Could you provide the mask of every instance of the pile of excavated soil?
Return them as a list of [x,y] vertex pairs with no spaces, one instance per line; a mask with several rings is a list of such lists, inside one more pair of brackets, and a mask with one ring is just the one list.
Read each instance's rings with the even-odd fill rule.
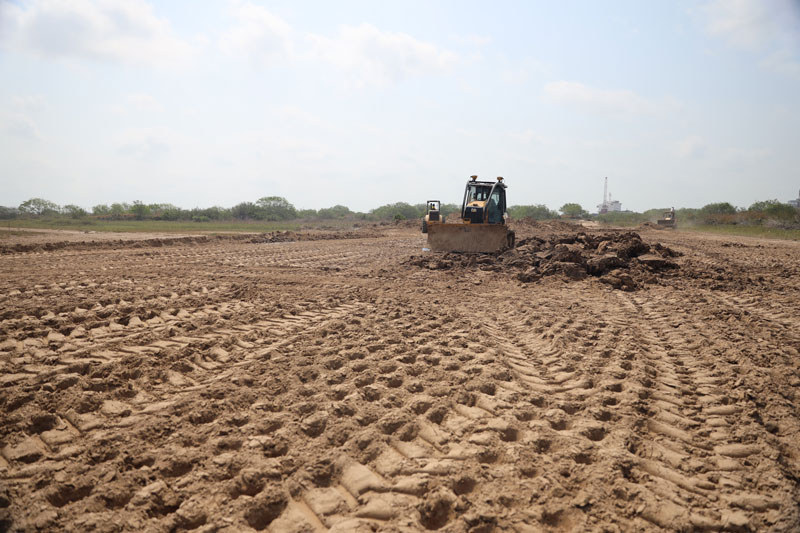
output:
[[409,264],[432,270],[448,270],[457,271],[473,269],[508,273],[524,283],[535,282],[546,276],[561,275],[566,279],[576,281],[594,277],[616,289],[631,291],[642,287],[643,283],[655,283],[669,273],[680,268],[672,259],[682,254],[658,243],[650,244],[643,241],[639,234],[632,232],[621,232],[594,234],[581,232],[569,235],[557,235],[522,239],[515,248],[496,255],[455,253],[415,256],[408,260]]
[[379,232],[367,229],[359,231],[344,231],[306,232],[280,231],[268,233],[264,233],[251,238],[248,242],[255,243],[295,242],[300,241],[337,240],[347,239],[374,238],[383,235]]
[[311,231],[307,232],[279,231],[257,234],[238,234],[206,235],[150,238],[137,240],[123,239],[105,240],[68,241],[25,243],[0,245],[0,254],[7,254],[33,252],[48,252],[65,249],[81,250],[98,249],[112,249],[154,247],[203,244],[218,242],[243,241],[254,243],[266,243],[370,238],[380,237],[380,233],[369,229],[361,231]]

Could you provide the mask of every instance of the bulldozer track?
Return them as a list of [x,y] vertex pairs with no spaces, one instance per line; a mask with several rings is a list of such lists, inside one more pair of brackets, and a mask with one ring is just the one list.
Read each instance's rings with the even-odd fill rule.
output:
[[645,378],[639,382],[642,415],[635,424],[642,432],[629,444],[638,459],[633,471],[642,475],[639,483],[669,505],[645,507],[641,513],[642,517],[658,526],[670,529],[705,528],[726,530],[744,527],[765,528],[775,523],[782,513],[792,513],[790,509],[781,509],[774,493],[793,490],[789,482],[768,476],[765,472],[779,468],[774,459],[776,444],[764,427],[751,418],[753,403],[735,392],[737,377],[735,366],[725,360],[726,344],[718,341],[721,336],[706,324],[685,323],[682,319],[681,307],[672,302],[668,305],[658,299],[638,296],[622,296],[622,304],[642,318],[636,332],[643,353],[636,360]]

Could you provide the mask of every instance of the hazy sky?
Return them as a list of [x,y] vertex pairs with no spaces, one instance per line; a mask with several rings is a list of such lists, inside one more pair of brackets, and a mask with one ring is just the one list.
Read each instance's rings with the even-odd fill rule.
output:
[[398,201],[420,203],[430,198],[459,203],[467,176],[505,176],[511,205],[544,203],[552,209],[573,201],[592,211],[602,199],[603,177],[608,175],[610,192],[628,210],[667,206],[698,207],[717,200],[748,207],[754,200],[796,198],[800,187],[800,0],[632,1],[285,1],[0,0],[0,205],[15,206],[32,196],[82,206],[137,200],[189,207],[228,206],[266,196],[284,196],[297,207],[316,208],[342,204],[359,211]]

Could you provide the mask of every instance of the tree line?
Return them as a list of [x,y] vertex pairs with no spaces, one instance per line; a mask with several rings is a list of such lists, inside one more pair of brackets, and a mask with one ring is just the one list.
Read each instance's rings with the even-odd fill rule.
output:
[[[674,211],[679,224],[716,225],[726,224],[743,225],[763,225],[775,227],[792,228],[800,227],[800,209],[796,208],[789,204],[774,199],[756,202],[746,208],[734,206],[727,202],[710,203],[700,208],[679,208]],[[630,224],[646,222],[653,222],[664,215],[665,209],[651,209],[641,213],[631,212],[615,212],[598,215],[598,220],[612,224]]]
[[[412,204],[401,202],[383,205],[366,212],[355,212],[342,205],[319,209],[298,209],[282,196],[261,197],[254,202],[242,202],[234,206],[184,209],[170,204],[146,204],[140,201],[96,205],[89,210],[72,204],[62,206],[41,198],[32,198],[15,207],[0,207],[0,219],[29,218],[56,218],[114,220],[154,220],[203,222],[236,220],[247,221],[329,220],[344,219],[382,221],[420,219],[426,212],[426,203]],[[800,227],[800,210],[777,200],[758,201],[747,208],[738,208],[727,202],[707,204],[701,208],[681,208],[676,210],[676,216],[681,223],[710,224],[763,224],[787,227]],[[664,209],[651,209],[641,213],[628,211],[591,215],[578,203],[565,203],[556,212],[541,204],[509,206],[508,213],[512,219],[546,220],[560,218],[586,219],[593,218],[612,224],[631,224],[654,221],[663,215]],[[447,217],[460,212],[460,204],[441,204],[442,215]]]
[[[69,218],[76,219],[91,218],[103,220],[145,220],[196,221],[249,220],[262,221],[354,219],[369,220],[403,220],[420,218],[426,214],[426,203],[413,204],[399,202],[383,205],[366,212],[355,212],[342,205],[318,209],[298,209],[283,197],[262,197],[254,202],[242,202],[230,208],[216,206],[207,208],[183,209],[168,203],[146,204],[140,201],[96,205],[89,210],[71,204],[62,206],[41,198],[33,198],[21,203],[18,207],[0,207],[0,219],[27,218]],[[508,208],[509,217],[516,219],[528,218],[539,220],[559,218],[559,212],[551,210],[544,204],[512,206]],[[445,217],[459,213],[461,206],[456,204],[441,204],[441,211]],[[574,214],[570,207],[578,204],[565,204],[562,210],[568,217]],[[579,213],[586,212],[578,206]]]

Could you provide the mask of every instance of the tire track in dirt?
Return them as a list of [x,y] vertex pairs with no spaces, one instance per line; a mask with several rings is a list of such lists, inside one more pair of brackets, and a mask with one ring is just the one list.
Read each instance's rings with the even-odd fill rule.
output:
[[[88,455],[89,461],[112,461],[121,454],[115,452],[102,457],[91,451],[93,444],[117,440],[131,428],[157,428],[176,415],[186,416],[190,425],[213,423],[219,412],[205,402],[188,414],[180,399],[214,389],[232,379],[236,387],[249,385],[235,374],[241,368],[270,357],[266,352],[291,346],[292,339],[301,339],[320,324],[359,312],[362,304],[338,303],[346,295],[347,283],[334,284],[338,297],[305,302],[294,301],[291,312],[274,312],[274,305],[261,312],[259,305],[237,299],[225,301],[229,284],[194,284],[195,273],[180,285],[193,288],[164,296],[149,287],[131,303],[120,299],[89,309],[67,307],[57,315],[49,311],[39,317],[28,315],[4,320],[0,326],[8,330],[26,330],[25,336],[2,347],[20,356],[13,364],[20,364],[35,388],[53,383],[59,396],[81,388],[91,396],[85,401],[67,402],[50,415],[17,420],[34,428],[29,439],[5,441],[0,467],[7,470],[8,478],[24,485],[63,468],[67,460]],[[66,289],[97,290],[108,300],[108,291],[131,294],[132,283],[86,284],[73,282],[37,287],[42,300],[61,301]],[[44,503],[63,510],[93,493],[89,485],[76,488],[59,481],[44,494]],[[190,463],[169,459],[161,468],[169,479],[191,469]],[[174,361],[170,368],[155,370],[148,360]],[[148,457],[135,464],[158,466],[160,462]],[[171,512],[170,504],[155,513]],[[119,384],[138,382],[134,389]],[[76,296],[76,300],[86,299],[86,294]],[[44,369],[39,361],[50,366]]]
[[640,381],[641,414],[628,448],[638,457],[633,469],[640,483],[649,495],[640,511],[642,517],[660,527],[671,529],[743,529],[773,527],[788,516],[788,509],[781,509],[776,493],[792,490],[778,475],[780,470],[774,459],[775,451],[763,428],[746,415],[753,407],[747,399],[731,390],[738,377],[735,368],[725,361],[725,346],[719,343],[719,336],[697,321],[683,321],[685,310],[675,302],[639,295],[616,295],[630,312],[642,318],[633,326],[642,351],[637,363],[645,377]]
[[[535,490],[544,509],[535,515],[521,510],[517,530],[524,531],[552,527],[570,530],[591,528],[594,522],[611,518],[593,504],[610,495],[602,488],[610,478],[621,477],[619,471],[626,463],[621,439],[624,434],[624,408],[630,401],[626,381],[631,365],[625,349],[624,324],[617,321],[610,305],[591,301],[592,309],[600,312],[596,315],[581,312],[591,302],[575,293],[566,303],[560,295],[547,294],[549,302],[532,308],[522,301],[505,314],[496,318],[490,330],[498,345],[501,361],[507,367],[516,389],[522,391],[524,399],[516,404],[530,404],[516,413],[524,425],[520,439],[532,453],[523,453],[517,461],[521,472],[536,476]],[[624,524],[624,508],[612,518],[616,523]]]
[[[492,377],[492,369],[506,380],[493,352],[480,344],[469,340],[471,329],[459,315],[451,314],[445,318],[431,315],[424,304],[416,309],[412,302],[407,302],[410,313],[399,313],[396,306],[385,307],[372,313],[367,329],[362,325],[366,349],[361,362],[351,367],[361,375],[354,380],[355,392],[346,393],[342,401],[362,405],[387,401],[378,412],[366,405],[364,413],[357,416],[364,429],[334,462],[338,474],[318,487],[311,483],[294,497],[282,515],[269,526],[274,531],[310,529],[321,524],[332,531],[346,531],[360,526],[373,527],[427,528],[488,526],[498,522],[491,513],[481,516],[464,512],[475,499],[497,510],[498,517],[512,504],[509,498],[499,501],[485,472],[486,464],[496,470],[513,469],[513,458],[522,446],[519,442],[518,421],[512,414],[516,392],[499,387],[500,379]],[[369,338],[381,339],[381,331],[403,332],[402,336],[371,344]],[[395,405],[391,391],[402,389],[412,394]],[[454,393],[453,387],[461,384],[461,393]]]
[[[177,413],[184,413],[190,424],[209,424],[218,417],[218,411],[202,403],[187,413],[180,405],[183,397],[191,397],[198,391],[213,390],[215,386],[232,381],[235,385],[247,384],[247,378],[242,382],[236,372],[255,361],[262,362],[270,357],[265,350],[272,352],[290,346],[293,340],[300,339],[320,325],[359,312],[361,304],[352,303],[293,316],[271,318],[239,327],[203,329],[192,338],[173,337],[157,340],[149,344],[117,349],[118,353],[111,361],[95,366],[91,374],[87,363],[80,372],[50,379],[59,388],[68,388],[84,380],[85,389],[101,394],[100,401],[72,409],[65,406],[38,422],[35,415],[32,421],[36,435],[2,449],[3,467],[9,469],[6,478],[27,485],[31,480],[63,468],[64,461],[91,448],[91,442],[104,442],[126,432],[129,427],[145,427],[163,424]],[[112,390],[105,384],[109,373],[119,369],[129,378],[138,380],[143,377],[136,371],[130,375],[130,364],[145,357],[165,356],[164,349],[173,349],[176,343],[193,351],[202,359],[194,358],[191,371],[194,378],[192,382],[168,379],[150,386],[140,383],[136,396],[102,394]],[[91,491],[82,489],[77,492],[62,484],[53,490],[64,492],[66,501],[54,496],[50,503],[59,507],[88,496]],[[168,477],[182,476],[185,469],[191,470],[190,464],[170,458],[162,467]],[[241,338],[266,329],[269,334],[250,342]],[[234,350],[226,351],[220,344],[228,346],[234,343]],[[153,459],[146,459],[144,465],[153,464]],[[165,457],[173,457],[174,453],[166,452]]]

